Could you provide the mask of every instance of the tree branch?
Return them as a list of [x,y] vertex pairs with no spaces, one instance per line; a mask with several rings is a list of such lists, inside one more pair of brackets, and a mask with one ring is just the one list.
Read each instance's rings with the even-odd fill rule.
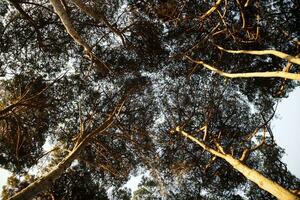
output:
[[203,20],[210,15],[217,9],[220,4],[221,4],[222,0],[218,0],[215,4],[215,5],[210,8],[207,12],[200,17],[200,20]]
[[300,65],[300,58],[295,57],[285,53],[275,50],[228,50],[221,47],[217,45],[217,49],[218,48],[223,51],[234,54],[243,54],[260,55],[273,55],[282,59],[284,59],[292,63]]
[[37,35],[37,37],[38,43],[40,47],[44,47],[42,36],[41,31],[40,33],[38,26],[37,28],[37,23],[27,14],[19,4],[19,3],[14,0],[8,0],[21,14],[26,20],[28,20],[31,25],[34,29]]
[[220,70],[212,66],[207,64],[202,61],[198,61],[194,60],[187,56],[186,56],[188,59],[195,63],[203,65],[206,68],[222,76],[229,78],[245,78],[264,77],[262,78],[273,77],[284,78],[293,80],[297,80],[300,81],[300,74],[291,73],[287,72],[280,71],[270,72],[257,72],[239,73],[227,73]]
[[78,33],[75,29],[68,15],[66,9],[65,11],[64,6],[60,0],[50,0],[50,4],[51,3],[53,7],[55,12],[57,13],[63,24],[68,34],[73,38],[75,42],[84,48],[84,52],[88,59],[92,60],[91,61],[96,63],[96,65],[102,68],[106,68],[106,70],[111,71],[109,67],[102,61],[92,52],[92,48]]
[[36,195],[41,192],[46,190],[56,179],[60,177],[62,173],[66,170],[79,155],[83,149],[87,146],[92,138],[97,134],[105,132],[113,123],[115,119],[119,114],[122,108],[130,93],[129,91],[119,102],[115,107],[113,111],[109,114],[107,119],[97,128],[92,131],[76,145],[74,147],[65,158],[48,173],[44,176],[38,179],[25,188],[7,200],[17,200],[32,199]]
[[235,169],[241,173],[249,180],[250,180],[259,186],[259,187],[275,196],[276,197],[281,200],[299,200],[300,198],[299,198],[294,194],[288,190],[284,188],[275,182],[269,179],[261,174],[255,170],[250,168],[246,165],[244,164],[240,161],[232,157],[231,155],[227,154],[223,154],[211,148],[201,141],[182,130],[181,131],[179,127],[176,127],[176,131],[180,133],[191,140],[199,145],[204,149],[215,156],[219,157],[223,159],[227,162]]

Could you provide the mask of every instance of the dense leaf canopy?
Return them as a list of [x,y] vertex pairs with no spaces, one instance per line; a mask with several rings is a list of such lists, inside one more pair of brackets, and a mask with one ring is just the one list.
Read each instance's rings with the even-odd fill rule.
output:
[[[3,190],[3,197],[8,198],[49,172],[75,152],[69,166],[42,191],[35,194],[37,199],[130,199],[130,190],[122,187],[131,176],[138,173],[146,174],[132,198],[137,199],[267,199],[275,199],[272,195],[262,190],[227,163],[176,132],[176,126],[203,140],[210,147],[220,151],[219,145],[228,154],[289,190],[300,189],[300,181],[289,172],[280,159],[284,151],[274,141],[270,123],[275,113],[277,103],[299,84],[292,79],[275,77],[265,78],[230,79],[211,71],[207,64],[227,73],[278,72],[299,76],[300,3],[296,0],[283,1],[235,0],[202,1],[188,0],[154,0],[102,1],[70,0],[9,0],[0,2],[0,155],[0,166],[14,173]],[[277,50],[267,54],[256,52],[265,50]],[[46,151],[44,144],[53,146],[52,150]],[[236,50],[255,51],[254,53],[236,52]],[[286,57],[278,56],[278,52],[285,53]]]

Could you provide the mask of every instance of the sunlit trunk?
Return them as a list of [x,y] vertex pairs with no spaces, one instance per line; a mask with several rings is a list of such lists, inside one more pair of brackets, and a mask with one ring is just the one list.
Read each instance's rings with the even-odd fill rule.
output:
[[241,173],[249,180],[250,180],[256,184],[262,189],[269,192],[270,193],[276,197],[281,200],[299,200],[299,198],[288,190],[284,188],[275,182],[267,178],[255,170],[250,168],[249,167],[238,160],[227,154],[224,158],[232,167]]
[[222,148],[223,147],[219,146],[220,150],[221,151],[217,151],[211,148],[203,142],[194,137],[190,135],[186,132],[181,130],[178,126],[175,130],[179,132],[183,135],[199,145],[204,149],[214,155],[225,160],[226,161],[235,169],[241,173],[249,180],[250,180],[256,184],[262,189],[270,193],[276,197],[281,200],[300,200],[300,198],[298,197],[288,190],[284,188],[275,182],[267,178],[255,170],[254,170],[250,168],[246,165],[238,160],[234,158],[230,155],[225,153]]
[[31,199],[39,193],[48,189],[56,179],[60,177],[62,173],[66,170],[77,157],[81,151],[86,146],[87,142],[85,142],[76,148],[71,152],[69,154],[66,158],[61,161],[58,165],[54,167],[55,168],[41,178],[35,181],[25,188],[7,200],[20,200]]

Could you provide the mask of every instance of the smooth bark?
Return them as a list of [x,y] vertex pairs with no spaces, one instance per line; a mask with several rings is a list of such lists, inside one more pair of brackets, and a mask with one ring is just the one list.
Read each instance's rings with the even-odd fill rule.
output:
[[68,33],[74,40],[77,43],[83,47],[86,52],[87,53],[91,53],[92,48],[90,46],[86,41],[81,38],[81,37],[75,29],[65,9],[60,0],[50,0],[50,4],[51,3],[53,7],[55,12],[57,13]]

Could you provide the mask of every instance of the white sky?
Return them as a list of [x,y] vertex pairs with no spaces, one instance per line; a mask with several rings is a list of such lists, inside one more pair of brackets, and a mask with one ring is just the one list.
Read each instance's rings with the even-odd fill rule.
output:
[[279,104],[277,110],[277,119],[274,119],[272,122],[273,133],[276,141],[279,146],[285,149],[285,154],[282,159],[285,164],[286,162],[288,168],[296,177],[300,178],[300,155],[299,157],[300,149],[300,86],[291,93],[288,98],[282,100]]
[[[287,166],[291,173],[300,178],[300,161],[299,157],[300,149],[300,116],[299,118],[300,112],[300,86],[291,93],[287,99],[283,99],[279,104],[277,110],[277,118],[272,121],[273,134],[278,145],[284,148],[286,153],[283,157],[283,162],[287,163]],[[11,174],[8,171],[0,168],[0,194],[2,190],[2,186],[6,184],[7,177]],[[137,187],[137,185],[141,177],[141,175],[136,178],[133,178],[125,185],[130,188],[134,191]]]

